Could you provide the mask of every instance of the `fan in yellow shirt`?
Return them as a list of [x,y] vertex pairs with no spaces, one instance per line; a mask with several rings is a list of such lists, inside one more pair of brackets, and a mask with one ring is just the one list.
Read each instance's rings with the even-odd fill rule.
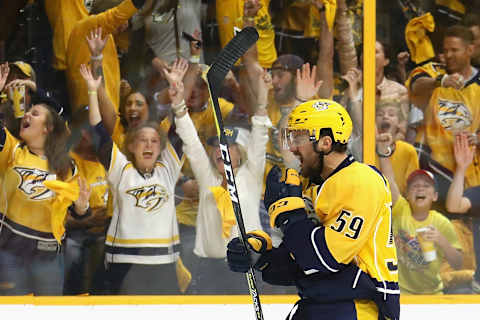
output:
[[88,63],[90,59],[89,50],[85,38],[95,28],[101,27],[104,33],[109,38],[101,55],[93,58],[99,60],[103,59],[103,68],[105,85],[105,89],[116,110],[118,110],[119,105],[120,83],[120,69],[116,47],[112,33],[124,31],[129,19],[143,6],[145,0],[124,0],[119,5],[101,13],[88,16],[76,22],[71,31],[66,50],[66,75],[72,112],[83,106],[88,104],[87,88],[79,73],[80,65]]
[[71,213],[67,218],[67,232],[65,258],[65,281],[63,295],[76,295],[91,292],[95,288],[101,288],[101,284],[92,282],[99,278],[94,275],[99,269],[99,264],[103,262],[102,255],[104,250],[105,232],[110,220],[107,214],[108,185],[106,179],[106,173],[104,168],[98,160],[94,150],[92,135],[88,120],[88,108],[80,110],[73,115],[69,127],[71,131],[70,140],[74,150],[70,153],[77,166],[80,175],[86,183],[89,190],[88,209],[91,213],[87,218],[79,220],[74,218]]
[[[253,19],[259,34],[259,39],[257,43],[259,61],[262,67],[266,68],[270,68],[277,57],[274,39],[275,33],[271,20],[269,10],[270,0],[225,0],[221,1],[216,1],[216,14],[219,31],[220,41],[223,48],[234,36],[234,28],[243,28],[244,19]],[[250,5],[258,5],[261,7],[253,17],[246,15],[244,9]]]
[[446,259],[452,268],[457,269],[461,267],[463,258],[462,249],[459,243],[452,223],[438,211],[432,210],[432,203],[438,199],[435,180],[431,172],[419,169],[411,173],[407,180],[407,189],[406,198],[401,196],[395,180],[391,163],[388,157],[380,158],[381,169],[389,181],[392,194],[392,201],[393,231],[398,257],[399,285],[402,294],[443,294],[443,284],[440,275],[442,260]]
[[[454,134],[458,132],[468,132],[473,135],[480,126],[480,109],[476,107],[475,101],[480,100],[480,72],[470,64],[473,51],[473,34],[468,28],[461,26],[452,26],[445,31],[443,42],[443,50],[446,60],[445,66],[434,63],[423,65],[414,69],[406,83],[409,93],[411,102],[424,111],[424,122],[417,132],[416,143],[428,145],[431,150],[431,157],[452,176],[455,169],[455,163],[453,151]],[[465,182],[467,187],[480,185],[480,166],[470,166],[466,172]],[[478,154],[475,159],[478,163]]]

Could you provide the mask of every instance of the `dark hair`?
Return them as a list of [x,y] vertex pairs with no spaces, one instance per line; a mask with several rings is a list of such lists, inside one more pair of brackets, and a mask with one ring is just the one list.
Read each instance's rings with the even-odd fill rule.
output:
[[0,105],[0,112],[4,125],[13,136],[20,140],[21,139],[19,135],[20,129],[20,125],[21,119],[19,119],[15,118],[13,108],[13,103],[8,98],[8,100]]
[[391,61],[391,52],[390,47],[391,47],[386,41],[379,39],[377,39],[376,42],[378,42],[382,47],[383,52],[386,59],[390,59]]
[[464,18],[462,22],[463,24],[463,26],[468,27],[468,28],[476,26],[480,27],[480,15],[475,13],[468,13]]
[[90,128],[89,120],[88,107],[84,107],[74,112],[71,118],[71,121],[69,121],[68,126],[70,133],[69,137],[67,141],[66,148],[69,150],[77,147],[81,139],[81,130],[89,130]]
[[98,14],[102,12],[106,11],[119,5],[122,1],[123,0],[97,0],[93,2],[92,9],[91,8],[90,14]]
[[332,140],[332,151],[334,151],[340,153],[345,153],[347,150],[347,144],[343,144],[334,140],[333,133],[331,129],[332,128],[323,128],[320,130],[320,134],[319,137],[329,136]]
[[446,30],[444,34],[444,39],[448,37],[454,37],[462,39],[467,45],[472,44],[474,39],[473,34],[470,29],[464,26],[459,25],[455,25],[446,29]]
[[48,162],[49,169],[57,174],[62,181],[67,177],[69,171],[72,167],[72,161],[66,147],[66,143],[69,136],[69,133],[64,120],[61,117],[53,108],[46,104],[40,104],[48,110],[46,121],[46,125],[48,132],[45,142],[44,149]]
[[139,90],[135,89],[132,88],[132,89],[125,97],[120,99],[119,113],[120,121],[122,125],[125,129],[128,129],[128,123],[125,118],[125,109],[128,98],[132,95],[137,93],[142,95],[146,101],[148,114],[150,120],[152,113],[151,107],[152,109],[153,105],[150,100],[149,96],[145,94]]
[[148,121],[134,128],[129,129],[126,134],[124,146],[124,153],[128,160],[134,163],[134,156],[130,151],[128,146],[133,143],[139,131],[145,128],[153,128],[159,134],[160,138],[160,150],[164,150],[166,143],[166,136],[164,132],[159,128],[159,123],[152,121]]

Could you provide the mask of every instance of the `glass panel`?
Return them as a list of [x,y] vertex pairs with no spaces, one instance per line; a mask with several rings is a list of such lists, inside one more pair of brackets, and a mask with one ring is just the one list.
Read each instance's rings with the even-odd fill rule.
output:
[[470,294],[479,292],[478,288],[475,253],[479,249],[473,239],[478,236],[478,222],[472,216],[476,199],[475,188],[479,183],[476,164],[470,165],[478,157],[471,147],[476,145],[478,128],[476,106],[470,99],[479,92],[476,43],[479,20],[478,15],[480,7],[478,1],[406,1],[377,1],[376,84],[376,142],[377,158],[376,163],[389,180],[393,198],[393,228],[398,256],[401,293],[418,294]]
[[[373,58],[364,56],[364,8],[361,0],[320,1],[301,0],[251,1],[233,0],[211,1],[185,0],[146,1],[140,12],[135,8],[144,1],[27,0],[2,3],[0,12],[7,19],[0,35],[0,61],[10,63],[1,67],[2,125],[9,134],[0,134],[0,177],[2,184],[0,240],[0,295],[105,295],[165,295],[248,294],[248,283],[243,274],[230,272],[226,257],[227,243],[239,234],[227,191],[231,177],[224,177],[224,165],[207,84],[201,76],[238,28],[255,25],[260,35],[256,48],[249,51],[227,76],[219,101],[225,124],[225,138],[230,145],[229,157],[247,230],[261,229],[270,234],[275,247],[282,241],[281,230],[270,227],[270,218],[263,200],[267,175],[273,167],[304,169],[302,155],[282,148],[281,132],[287,125],[288,115],[296,105],[314,99],[332,99],[345,107],[353,121],[353,132],[347,144],[348,150],[356,159],[374,163],[373,91],[366,92],[373,83],[363,84],[363,78],[373,79]],[[257,271],[257,286],[261,294],[297,294],[291,275],[277,281],[291,286],[269,285]],[[348,211],[343,212],[333,230],[348,229],[348,235],[358,238],[363,222],[355,217],[347,225]],[[194,126],[178,119],[187,107]],[[395,25],[379,14],[379,25]],[[382,4],[377,11],[387,13],[393,5]],[[232,248],[243,254],[242,244],[233,242]],[[309,145],[309,141],[290,145],[291,149]],[[390,28],[383,33],[396,37],[400,36]],[[188,63],[173,63],[178,56]],[[295,262],[287,255],[285,259],[295,267]],[[379,90],[379,99],[389,92]],[[183,77],[184,91],[177,82]],[[104,129],[96,126],[101,117]],[[265,112],[273,124],[270,129]],[[334,140],[339,132],[330,132]],[[81,72],[82,63],[89,66]],[[67,150],[74,161],[72,167]]]

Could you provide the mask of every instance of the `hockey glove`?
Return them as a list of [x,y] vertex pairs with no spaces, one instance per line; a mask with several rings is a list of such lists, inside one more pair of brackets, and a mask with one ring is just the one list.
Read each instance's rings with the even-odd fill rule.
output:
[[270,171],[267,177],[266,189],[264,199],[264,203],[270,216],[270,223],[272,227],[277,227],[283,230],[290,224],[296,221],[306,219],[305,205],[302,196],[302,188],[297,170],[289,168],[286,170],[284,178],[282,177],[281,170],[278,166],[274,166]]
[[232,271],[237,272],[246,273],[254,264],[253,260],[258,260],[253,258],[252,259],[251,250],[255,253],[260,254],[272,249],[272,241],[269,235],[263,231],[258,230],[247,233],[247,239],[248,247],[247,251],[241,242],[240,238],[236,237],[229,242],[227,246],[227,259],[229,267]]

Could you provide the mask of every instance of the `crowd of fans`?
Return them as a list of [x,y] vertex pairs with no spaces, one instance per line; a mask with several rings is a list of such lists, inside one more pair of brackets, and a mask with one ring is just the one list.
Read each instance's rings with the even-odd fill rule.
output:
[[[239,61],[225,79],[219,103],[223,117],[246,230],[262,230],[272,235],[275,245],[281,242],[281,231],[271,227],[263,201],[265,177],[274,165],[299,169],[299,160],[283,145],[282,134],[289,112],[298,104],[315,98],[333,99],[342,104],[350,114],[355,127],[347,148],[356,159],[362,161],[362,56],[363,0],[216,0],[28,0],[3,2],[0,6],[5,22],[0,38],[0,295],[153,294],[245,294],[249,291],[245,278],[229,271],[225,258],[227,242],[239,235],[228,191],[205,74],[217,53],[234,36],[235,28],[256,27],[260,39]],[[377,2],[376,82],[376,166],[387,177],[392,191],[392,228],[397,246],[399,281],[402,294],[480,293],[480,171],[478,153],[480,114],[475,105],[480,99],[480,1],[440,0]],[[295,288],[271,287],[263,282],[260,293],[295,293]]]

